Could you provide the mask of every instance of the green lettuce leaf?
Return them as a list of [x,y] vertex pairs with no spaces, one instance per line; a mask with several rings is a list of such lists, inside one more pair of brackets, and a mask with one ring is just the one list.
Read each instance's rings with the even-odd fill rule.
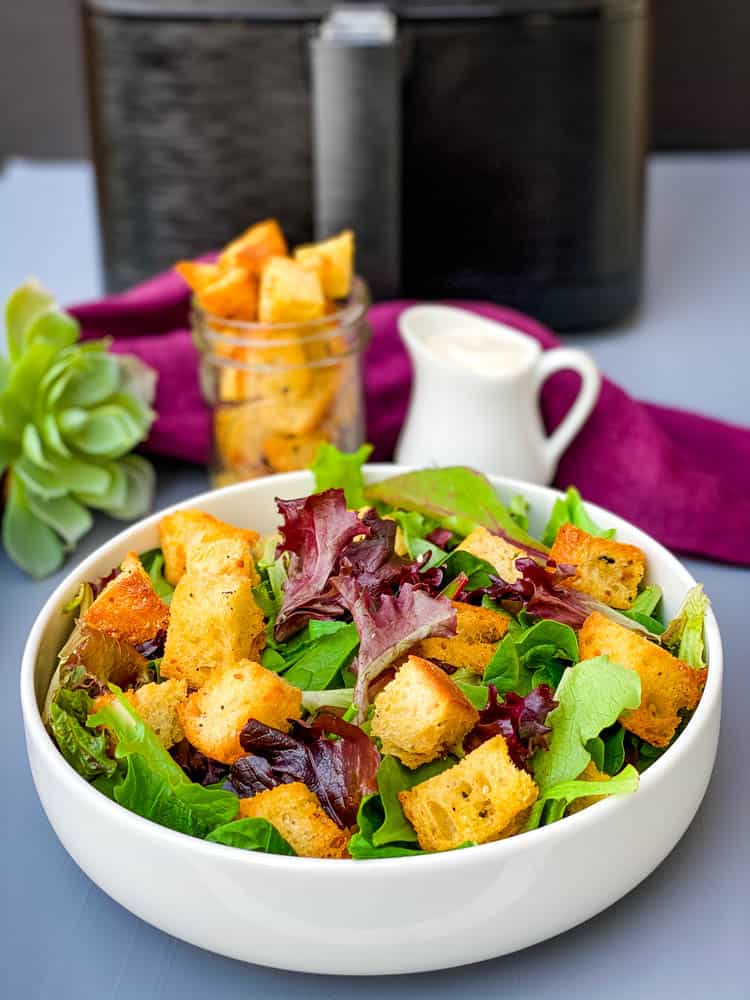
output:
[[624,740],[626,730],[618,723],[610,732],[594,738],[586,743],[586,748],[591,755],[591,759],[599,771],[612,775],[619,773],[625,762],[625,751]]
[[566,670],[554,694],[559,706],[548,715],[546,722],[552,729],[547,750],[537,751],[532,760],[534,777],[543,793],[557,784],[578,778],[592,757],[586,745],[606,728],[614,724],[625,711],[637,708],[641,698],[641,686],[638,674],[610,661],[607,656],[600,656],[580,663]]
[[404,844],[392,843],[375,846],[372,840],[374,833],[382,826],[385,818],[381,796],[376,793],[363,798],[358,813],[357,821],[359,829],[349,840],[348,849],[352,859],[359,860],[413,856],[428,853],[409,843]]
[[694,668],[701,669],[706,667],[704,640],[704,630],[705,618],[709,603],[702,586],[698,585],[690,590],[678,614],[669,624],[661,636],[662,644],[681,660]]
[[503,638],[486,668],[483,677],[484,684],[493,683],[500,694],[512,691],[524,696],[540,684],[545,683],[556,689],[567,664],[577,663],[579,656],[577,636],[569,626],[550,620],[543,620],[525,627],[513,627]]
[[393,507],[409,511],[417,511],[433,518],[441,525],[461,535],[466,535],[480,525],[494,531],[499,530],[525,544],[539,547],[539,543],[517,524],[485,476],[467,467],[458,466],[445,468],[430,468],[389,478],[366,487],[365,495],[368,500],[383,502]]
[[71,691],[60,687],[49,709],[49,725],[56,743],[66,761],[84,778],[89,782],[101,775],[113,776],[117,768],[117,764],[107,753],[107,734],[93,732],[86,728],[86,719],[92,703],[91,698],[82,690]]
[[429,559],[425,564],[433,567],[442,564],[449,557],[447,553],[426,538],[438,525],[437,521],[427,517],[416,511],[405,511],[393,510],[389,514],[399,525],[409,557],[414,560],[424,557],[425,553],[429,553]]
[[322,441],[311,468],[315,479],[315,492],[322,492],[331,488],[339,488],[344,490],[347,507],[356,510],[366,505],[362,467],[369,457],[373,449],[372,445],[364,444],[356,451],[352,453],[341,452],[336,446]]
[[[343,669],[350,663],[359,645],[359,638],[356,627],[353,623],[347,624],[336,622],[341,627],[314,640],[282,675],[286,681],[305,691],[324,690],[333,685]],[[312,636],[322,624],[330,625],[335,623],[309,622],[308,629]]]
[[644,588],[638,595],[630,608],[621,613],[627,617],[637,622],[654,634],[659,634],[663,633],[665,626],[657,615],[656,610],[662,599],[662,589],[657,585],[651,585]]
[[530,508],[530,504],[523,495],[517,494],[511,498],[508,508],[510,515],[523,531],[528,531],[529,526],[528,515]]
[[140,561],[150,578],[155,591],[162,600],[169,606],[175,589],[166,579],[164,575],[164,556],[161,548],[155,548],[140,554]]
[[413,770],[406,767],[393,756],[384,756],[377,771],[377,784],[383,810],[383,820],[379,827],[371,831],[371,841],[376,848],[396,843],[403,844],[417,844],[417,837],[414,829],[404,815],[398,796],[400,792],[408,790],[445,771],[456,763],[456,758],[448,757],[427,763]]
[[211,842],[253,851],[281,855],[296,856],[295,851],[270,822],[264,819],[255,817],[246,817],[218,826],[207,835],[206,840]]
[[575,487],[569,487],[564,497],[556,500],[549,518],[542,535],[542,542],[548,546],[552,546],[560,527],[565,523],[569,523],[595,536],[612,539],[615,535],[615,529],[601,529],[591,518],[586,510],[580,494]]
[[534,805],[524,828],[524,832],[535,829],[541,825],[547,825],[561,818],[570,804],[577,799],[585,797],[629,794],[637,790],[639,782],[638,772],[629,764],[617,775],[606,781],[596,781],[574,780],[561,782],[547,789],[537,800]]

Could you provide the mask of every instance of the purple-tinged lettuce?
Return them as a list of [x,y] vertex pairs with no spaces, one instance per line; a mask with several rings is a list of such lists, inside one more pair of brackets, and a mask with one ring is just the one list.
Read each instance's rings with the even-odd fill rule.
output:
[[531,770],[528,762],[537,750],[546,750],[551,729],[546,723],[548,713],[557,707],[552,690],[548,685],[542,684],[524,697],[509,691],[502,702],[498,698],[497,688],[490,683],[488,704],[480,713],[479,721],[464,740],[464,750],[468,753],[495,736],[501,735],[505,738],[511,758],[517,767]]
[[277,499],[277,508],[285,520],[281,528],[282,539],[278,552],[288,551],[291,556],[284,598],[275,625],[276,641],[285,641],[312,619],[338,618],[344,611],[337,591],[330,584],[330,579],[346,546],[358,535],[368,535],[370,530],[353,511],[347,509],[343,490],[331,489],[319,494],[292,500]]
[[368,705],[369,684],[418,641],[433,636],[449,636],[455,634],[457,620],[456,611],[445,597],[434,597],[408,583],[402,585],[398,595],[382,594],[379,598],[360,586],[354,578],[342,574],[333,581],[354,621],[360,638],[360,646],[354,669],[357,675],[354,698],[359,720],[363,719]]
[[[321,713],[310,723],[295,721],[289,734],[254,720],[249,721],[240,734],[240,742],[248,755],[238,759],[231,768],[230,782],[240,796],[250,796],[284,783],[302,782],[316,794],[327,814],[342,828],[354,826],[361,799],[377,790],[376,775],[381,760],[378,750],[361,729],[348,723],[333,713]],[[328,734],[336,735],[337,739],[330,739]]]

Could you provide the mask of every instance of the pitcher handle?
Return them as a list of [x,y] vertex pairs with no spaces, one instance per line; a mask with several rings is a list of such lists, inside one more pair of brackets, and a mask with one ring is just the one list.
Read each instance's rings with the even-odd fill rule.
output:
[[582,383],[577,396],[569,410],[559,425],[545,442],[545,456],[550,478],[554,476],[556,468],[562,455],[579,431],[593,409],[598,398],[601,382],[601,377],[597,366],[588,354],[578,349],[565,347],[551,349],[542,353],[536,374],[538,392],[543,384],[553,373],[563,370],[573,370],[581,376]]

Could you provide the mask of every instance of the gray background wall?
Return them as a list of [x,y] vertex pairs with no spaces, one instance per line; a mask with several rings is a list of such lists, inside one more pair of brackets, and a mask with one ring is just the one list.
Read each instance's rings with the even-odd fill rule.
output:
[[[750,148],[750,4],[745,0],[652,0],[653,37],[652,140],[656,148]],[[84,75],[77,0],[0,0],[0,157],[15,155],[34,157],[80,157],[88,155]]]

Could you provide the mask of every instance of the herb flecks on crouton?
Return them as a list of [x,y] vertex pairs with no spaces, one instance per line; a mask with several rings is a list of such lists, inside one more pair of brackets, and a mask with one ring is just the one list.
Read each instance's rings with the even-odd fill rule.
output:
[[504,737],[498,735],[482,744],[457,764],[442,773],[400,794],[399,799],[406,816],[416,831],[420,847],[428,851],[441,851],[451,849],[468,842],[485,843],[512,835],[520,830],[538,794],[538,789],[529,774],[516,768],[510,758]]
[[300,718],[302,692],[256,662],[244,660],[214,669],[204,684],[177,709],[185,735],[191,744],[209,757],[230,765],[245,753],[239,741],[240,732],[250,719],[255,719],[269,726],[284,731],[289,730],[289,720]]
[[261,610],[253,598],[251,581],[243,578],[202,573],[186,573],[180,579],[175,589],[170,608],[170,619],[161,671],[164,677],[185,678],[191,688],[199,688],[216,668],[232,665],[243,659],[258,660],[265,643],[265,621]]
[[[259,537],[258,532],[233,526],[201,511],[188,509],[174,512],[163,517],[159,524],[160,545],[163,551],[165,563],[165,577],[174,587],[186,570],[188,549],[195,544],[203,544],[221,539],[243,540],[249,545],[251,553]],[[257,585],[257,575],[252,565],[250,575],[253,585]]]
[[449,676],[433,664],[417,656],[410,656],[391,681],[376,699],[371,733],[381,740],[383,753],[395,756],[406,766],[413,769],[443,755],[460,743],[479,718],[478,712]]
[[240,817],[256,817],[266,819],[292,847],[298,856],[324,858],[342,858],[347,856],[348,832],[339,828],[324,811],[317,796],[300,781],[281,785],[240,801]]
[[579,633],[580,659],[585,660],[606,654],[613,661],[639,674],[641,680],[642,698],[638,708],[623,715],[620,720],[624,727],[654,746],[665,747],[669,745],[681,720],[679,711],[694,709],[699,702],[706,678],[706,670],[693,668],[679,660],[658,644],[627,628],[611,621],[596,611],[586,619]]
[[591,535],[581,529],[570,524],[565,524],[560,527],[549,556],[559,565],[566,564],[576,567],[576,573],[565,581],[567,585],[584,592],[607,605],[619,609],[628,609],[634,601],[646,567],[644,553],[638,547]]
[[460,602],[451,601],[457,612],[457,636],[438,638],[431,638],[420,641],[414,648],[414,653],[427,659],[439,661],[457,668],[467,668],[479,674],[483,673],[495,652],[497,644],[507,631],[508,625],[508,617],[502,613],[489,609],[477,607]]
[[500,577],[507,582],[513,583],[519,578],[520,574],[515,565],[516,560],[528,556],[526,552],[516,547],[510,542],[493,534],[484,527],[479,527],[467,535],[457,548],[458,551],[466,551],[493,566]]
[[169,621],[169,609],[155,591],[149,577],[135,552],[130,552],[121,565],[121,571],[104,589],[88,609],[84,618],[86,624],[121,641],[136,645],[154,639],[158,633],[166,629]]

